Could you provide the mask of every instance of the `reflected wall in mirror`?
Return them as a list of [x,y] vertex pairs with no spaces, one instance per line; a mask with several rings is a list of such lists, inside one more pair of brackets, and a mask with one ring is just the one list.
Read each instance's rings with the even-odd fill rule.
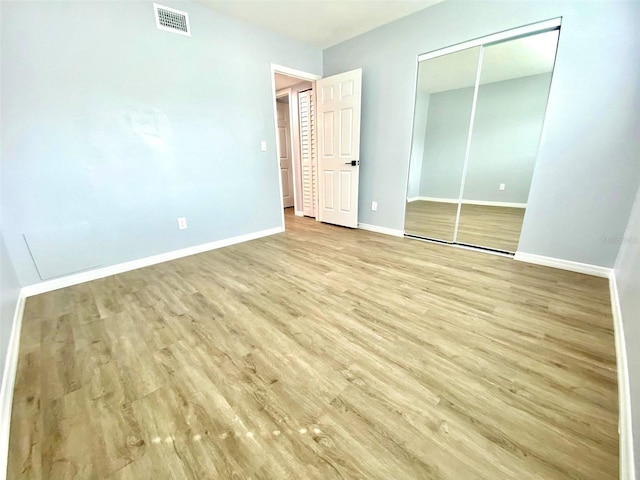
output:
[[516,252],[533,174],[549,91],[559,33],[557,29],[431,58],[419,63],[405,224],[406,234],[509,252]]
[[453,241],[470,123],[480,46],[420,62],[418,70],[416,97],[407,202],[405,216],[405,233],[451,242]]
[[485,46],[484,49],[463,192],[456,242],[510,252],[516,252],[537,155],[550,86],[559,31],[552,31]]

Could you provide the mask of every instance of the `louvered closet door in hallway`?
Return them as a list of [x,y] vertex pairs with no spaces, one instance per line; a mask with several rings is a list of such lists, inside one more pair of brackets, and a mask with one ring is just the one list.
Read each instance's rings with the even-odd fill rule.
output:
[[300,133],[301,174],[303,209],[304,216],[316,217],[317,191],[316,183],[317,181],[317,165],[315,153],[315,99],[312,89],[298,93],[299,103]]

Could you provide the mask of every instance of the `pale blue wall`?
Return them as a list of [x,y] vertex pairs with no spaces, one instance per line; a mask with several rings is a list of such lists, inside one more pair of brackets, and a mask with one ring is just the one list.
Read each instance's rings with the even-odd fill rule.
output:
[[424,137],[424,147],[420,186],[420,196],[453,200],[457,201],[459,197],[473,102],[474,88],[470,87],[435,93],[431,95]]
[[[73,231],[73,226],[88,221],[93,235],[92,246],[99,258],[86,261],[106,266],[230,237],[280,226],[281,218],[270,68],[270,62],[317,74],[322,73],[321,51],[222,15],[193,2],[162,2],[190,13],[192,38],[156,30],[152,2],[2,2],[2,13],[2,214],[6,243],[20,281],[25,285],[40,281],[22,234],[51,232],[50,239],[71,264],[80,249],[63,241],[62,231]],[[142,122],[156,121],[157,135],[145,134]],[[178,231],[176,218],[185,215],[190,228]],[[260,152],[260,140],[267,140],[268,152]]]
[[[640,2],[627,1],[613,2],[521,2],[501,1],[459,2],[447,1],[325,50],[323,63],[325,76],[356,68],[363,68],[360,205],[359,220],[364,223],[402,230],[410,153],[412,116],[418,55],[489,34],[560,16],[563,20],[547,116],[519,248],[525,252],[609,267],[614,265],[618,247],[604,242],[604,238],[623,235],[640,175],[637,168],[639,152],[637,131],[640,112],[640,91],[637,87],[640,76]],[[372,200],[378,201],[378,212],[372,212],[369,207]]]
[[425,141],[425,135],[429,108],[430,94],[425,91],[417,90],[414,112],[413,132],[410,159],[409,176],[407,198],[416,197],[420,195],[420,187]]
[[[463,195],[463,199],[527,204],[547,102],[551,75],[548,73],[481,85],[479,89],[470,151]],[[505,183],[505,191],[499,191],[499,183]]]
[[[623,236],[607,239],[612,243],[621,247],[615,266],[615,273],[621,308],[623,326],[625,337],[627,358],[629,371],[629,383],[631,394],[631,404],[636,466],[636,472],[640,473],[640,187],[639,187],[626,231]],[[640,161],[637,166],[640,170]]]

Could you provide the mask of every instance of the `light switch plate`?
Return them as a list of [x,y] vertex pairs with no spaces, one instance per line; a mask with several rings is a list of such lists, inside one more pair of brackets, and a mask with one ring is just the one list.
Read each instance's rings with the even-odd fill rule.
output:
[[267,150],[267,146],[266,141],[262,141],[261,144],[261,150],[262,152],[266,152]]

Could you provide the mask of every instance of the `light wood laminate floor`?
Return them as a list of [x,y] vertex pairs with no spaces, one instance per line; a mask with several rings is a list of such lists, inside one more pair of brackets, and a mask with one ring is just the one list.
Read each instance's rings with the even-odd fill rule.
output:
[[[520,208],[488,206],[482,205],[462,204],[459,225],[456,242],[511,252],[517,251],[525,210]],[[453,238],[458,204],[427,201],[414,201],[407,203],[405,221],[405,232],[412,234],[452,242]]]
[[464,204],[461,207],[459,226],[456,241],[460,243],[485,247],[516,253],[519,241],[525,212],[525,208],[519,208]]
[[287,215],[288,232],[28,298],[24,315],[10,439],[9,479],[464,479],[616,479],[618,471],[616,370],[607,280],[518,262],[507,258],[328,225]]
[[418,200],[406,203],[405,222],[405,233],[451,242],[453,241],[458,205],[457,203],[434,202],[430,201]]

